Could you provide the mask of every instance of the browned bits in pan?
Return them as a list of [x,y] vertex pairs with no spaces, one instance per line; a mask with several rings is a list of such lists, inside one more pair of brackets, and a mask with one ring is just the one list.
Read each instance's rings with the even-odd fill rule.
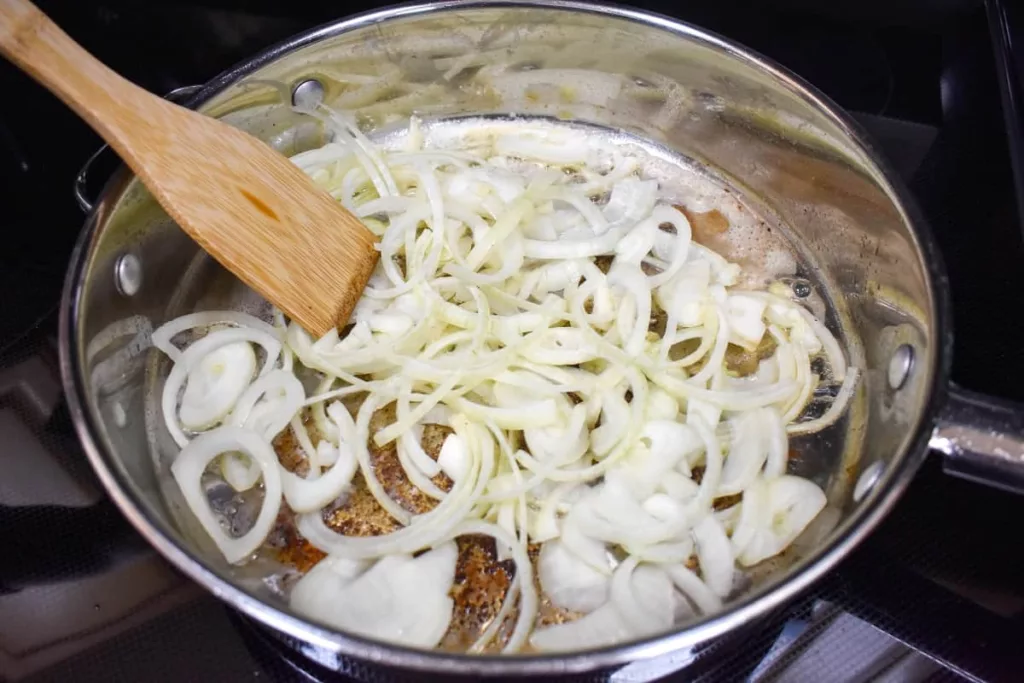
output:
[[308,464],[291,428],[287,426],[272,442],[273,447],[277,454],[280,463],[287,470],[304,477],[308,472]]
[[276,552],[277,559],[282,563],[293,567],[301,573],[305,573],[327,555],[323,552],[316,548],[299,535],[294,525],[293,512],[284,505],[278,519],[278,527],[283,538],[282,546]]
[[[514,563],[510,560],[498,562],[494,540],[490,537],[474,535],[457,538],[459,557],[456,567],[454,584],[450,592],[454,604],[452,620],[448,631],[439,645],[443,649],[454,651],[464,651],[474,643],[500,611],[514,576]],[[493,649],[500,650],[500,642],[493,644]]]
[[664,336],[667,326],[667,314],[656,302],[652,300],[652,309],[648,327],[648,331],[654,333],[659,339]]
[[541,589],[537,568],[539,554],[542,544],[532,542],[528,547],[528,553],[532,563],[535,588],[539,597],[538,612],[535,624],[538,628],[572,621],[581,617],[582,614],[553,605]]
[[714,248],[712,244],[719,237],[729,229],[729,221],[717,208],[707,212],[694,212],[680,205],[674,207],[684,214],[690,224],[693,239],[702,245]]
[[741,493],[716,498],[713,502],[713,509],[716,511],[726,510],[741,502],[742,498],[742,493]]
[[368,445],[370,452],[370,459],[375,474],[388,496],[397,502],[405,509],[414,514],[425,513],[436,507],[437,502],[422,492],[410,482],[398,458],[397,451],[397,440],[381,447],[376,446],[372,435],[396,421],[396,406],[394,402],[376,410],[370,420],[369,427],[370,439]]
[[324,520],[329,527],[341,534],[349,536],[375,536],[390,533],[399,529],[401,525],[384,510],[371,494],[361,474],[354,477],[348,497],[342,505],[325,515]]
[[[437,506],[437,501],[424,494],[409,481],[398,459],[396,441],[379,448],[373,440],[371,435],[395,421],[395,404],[392,403],[377,410],[371,418],[369,427],[371,436],[368,445],[371,463],[375,474],[387,494],[405,509],[414,514],[425,513]],[[325,517],[326,524],[341,534],[355,536],[370,536],[386,534],[398,530],[401,525],[384,510],[372,496],[361,474],[357,474],[353,480],[351,489],[345,502]],[[449,433],[446,427],[432,425],[424,429],[423,447],[427,454],[436,459],[445,436]],[[449,490],[453,482],[441,472],[433,481],[443,490]]]
[[752,351],[748,351],[738,346],[731,344],[727,346],[725,357],[725,363],[728,371],[740,377],[749,376],[757,371],[760,361],[770,357],[774,354],[778,344],[771,334],[765,334],[757,348]]
[[670,348],[669,359],[675,361],[679,360],[693,353],[699,348],[701,340],[699,338],[683,340],[675,344]]

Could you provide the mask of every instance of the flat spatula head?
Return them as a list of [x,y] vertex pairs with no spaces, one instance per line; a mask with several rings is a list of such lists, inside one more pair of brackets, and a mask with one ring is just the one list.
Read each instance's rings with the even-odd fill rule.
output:
[[291,162],[255,137],[210,118],[158,100],[162,120],[154,123],[152,133],[133,151],[131,165],[177,223],[219,262],[316,337],[346,322],[377,261],[376,238],[364,224],[314,183]]

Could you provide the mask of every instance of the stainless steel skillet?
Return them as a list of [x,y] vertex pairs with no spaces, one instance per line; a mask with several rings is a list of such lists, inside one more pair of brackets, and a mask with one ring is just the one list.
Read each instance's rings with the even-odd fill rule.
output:
[[[668,19],[630,10],[569,2],[427,4],[394,8],[327,25],[272,48],[211,81],[192,97],[189,105],[246,129],[291,153],[322,143],[321,128],[290,108],[290,99],[321,96],[332,105],[356,110],[367,128],[389,125],[415,113],[425,116],[516,113],[554,116],[633,132],[700,162],[767,214],[809,265],[801,274],[831,306],[830,322],[866,374],[848,419],[810,446],[801,466],[827,488],[835,525],[828,533],[781,564],[719,613],[642,642],[567,656],[475,657],[411,650],[331,631],[291,613],[277,596],[253,576],[206,552],[166,502],[164,473],[151,456],[155,438],[147,412],[148,332],[173,316],[203,308],[258,305],[163,215],[137,182],[122,172],[108,183],[83,232],[70,267],[61,312],[61,366],[76,428],[105,487],[133,524],[166,558],[223,600],[271,627],[330,666],[340,654],[438,673],[556,673],[590,670],[671,651],[699,647],[771,611],[827,572],[884,518],[931,447],[944,453],[949,471],[1005,488],[1024,489],[1024,419],[1019,408],[948,386],[952,330],[946,278],[933,240],[902,184],[854,122],[814,89],[768,61],[726,40]],[[351,73],[384,75],[389,80],[375,88],[353,88],[343,80]],[[478,75],[492,70],[508,75],[501,88],[482,87]],[[569,96],[551,73],[568,71],[577,83]]]

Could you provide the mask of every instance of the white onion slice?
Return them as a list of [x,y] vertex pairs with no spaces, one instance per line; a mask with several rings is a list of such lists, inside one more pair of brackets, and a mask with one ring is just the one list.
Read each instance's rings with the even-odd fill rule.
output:
[[792,435],[816,433],[834,424],[844,413],[850,401],[855,394],[860,373],[858,369],[852,367],[848,369],[839,391],[824,415],[816,419],[788,425],[785,430]]
[[740,493],[752,484],[760,473],[768,457],[769,440],[774,436],[773,426],[772,409],[764,408],[742,413],[729,421],[731,428],[732,438],[728,453],[724,460],[721,477],[716,496],[726,496]]
[[641,637],[662,631],[672,626],[674,606],[672,581],[659,567],[644,565],[639,567],[637,558],[631,557],[623,561],[616,569],[611,581],[611,601],[628,626],[633,637]]
[[316,511],[335,500],[346,491],[353,477],[357,467],[355,456],[345,443],[336,448],[338,454],[334,463],[327,471],[315,478],[303,478],[281,467],[281,475],[284,498],[293,511],[300,513]]
[[610,645],[631,639],[634,635],[610,601],[598,609],[574,621],[535,629],[530,639],[530,645],[538,650],[546,652],[577,652]]
[[[207,533],[230,563],[238,563],[252,555],[265,540],[275,524],[282,497],[282,486],[276,454],[258,433],[235,426],[222,426],[198,436],[182,449],[170,469],[189,507]],[[240,537],[231,538],[221,527],[214,515],[201,485],[202,474],[213,459],[225,452],[241,451],[261,468],[264,488],[263,502],[258,516],[252,527]]]
[[720,609],[722,605],[721,599],[703,582],[701,578],[681,564],[668,564],[663,567],[678,589],[704,614],[712,613]]
[[827,501],[824,492],[811,481],[791,475],[784,475],[769,481],[758,481],[745,492],[739,520],[732,536],[732,544],[740,565],[752,566],[785,550],[825,506]]
[[279,370],[274,370],[253,382],[236,402],[235,407],[228,419],[229,424],[245,427],[263,435],[266,440],[270,441],[288,425],[299,409],[304,399],[304,389],[294,374]]
[[450,434],[445,439],[441,447],[437,462],[446,475],[453,481],[457,481],[467,475],[471,462],[466,450],[466,446],[462,439],[456,434]]
[[262,471],[259,465],[241,453],[229,452],[222,455],[220,459],[220,471],[223,478],[235,491],[242,492],[251,489],[260,479]]
[[709,588],[721,598],[726,598],[732,592],[735,564],[729,538],[719,521],[712,515],[707,515],[692,530],[703,579]]
[[253,329],[276,339],[281,339],[281,333],[271,325],[253,316],[235,311],[223,310],[219,311],[206,311],[189,314],[173,319],[153,331],[151,337],[153,345],[165,353],[176,363],[181,361],[182,351],[171,342],[176,335],[184,331],[198,327],[208,327],[222,323],[232,323],[241,328]]
[[179,416],[182,426],[193,431],[203,431],[220,422],[228,413],[251,381],[256,367],[256,357],[249,342],[241,341],[221,346],[206,355],[189,371],[181,401]]
[[568,550],[562,542],[553,540],[543,544],[537,562],[537,570],[541,587],[552,604],[566,609],[584,613],[589,613],[604,604],[608,597],[609,579],[607,575],[593,569],[576,555]]
[[448,594],[453,582],[458,551],[454,542],[450,541],[415,558],[407,555],[391,555],[382,559],[353,579],[333,571],[309,572],[296,586],[290,600],[291,607],[305,616],[339,629],[390,643],[427,648],[436,646],[449,627],[454,603]]
[[190,370],[208,354],[224,346],[239,342],[254,342],[260,344],[267,352],[267,360],[261,373],[267,372],[280,352],[281,345],[274,335],[250,328],[231,328],[211,332],[188,347],[175,363],[165,382],[162,394],[161,407],[166,427],[180,448],[186,446],[189,440],[178,424],[176,406],[178,393],[185,381]]

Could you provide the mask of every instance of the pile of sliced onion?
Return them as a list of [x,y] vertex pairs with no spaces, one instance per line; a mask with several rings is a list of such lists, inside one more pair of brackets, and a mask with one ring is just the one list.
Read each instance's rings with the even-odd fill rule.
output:
[[[171,468],[188,506],[229,562],[243,563],[257,553],[276,523],[282,502],[296,513],[299,533],[328,556],[296,583],[289,599],[294,610],[334,628],[411,646],[434,647],[449,628],[457,550],[452,538],[469,533],[493,536],[500,557],[513,559],[517,572],[500,614],[470,650],[579,650],[642,637],[718,608],[732,597],[742,571],[787,549],[827,504],[819,485],[788,473],[789,436],[819,431],[838,421],[856,389],[857,374],[828,328],[777,287],[755,292],[736,289],[740,268],[693,240],[687,216],[662,197],[658,182],[638,176],[636,159],[615,145],[545,123],[479,123],[487,129],[439,148],[414,119],[408,135],[383,146],[372,143],[344,114],[315,111],[334,134],[329,145],[294,157],[294,162],[379,234],[381,259],[344,335],[334,331],[317,340],[276,314],[274,324],[232,311],[195,312],[153,331],[152,342],[173,361],[161,398],[167,432],[181,449]],[[346,537],[326,525],[321,509],[342,500],[358,471],[378,504],[402,525],[396,532],[374,537]],[[370,444],[394,443],[407,479],[438,504],[426,514],[412,515],[390,497],[371,467]],[[235,534],[226,532],[206,497],[203,479],[218,476],[239,492],[259,487],[263,499],[255,524]],[[552,604],[581,617],[563,624],[534,629],[538,600],[527,545],[542,543],[536,569],[541,589]],[[729,345],[755,351],[770,336],[775,349],[749,378],[732,377],[726,361]],[[306,460],[303,475],[284,469],[271,443],[283,430],[291,430]],[[803,419],[815,389],[826,380],[842,383],[836,398],[820,418]],[[436,461],[425,453],[419,440],[427,423],[452,428]],[[395,402],[397,421],[378,431],[369,430],[374,411]],[[649,321],[656,308],[665,312],[665,332],[652,334]],[[355,416],[338,401],[355,394],[367,394]],[[431,480],[443,471],[454,483],[446,493]],[[313,444],[305,419],[312,418],[322,439]],[[715,500],[732,496],[731,508],[715,511]],[[829,370],[828,380],[815,372],[818,356]],[[296,372],[320,378],[303,384]]]

